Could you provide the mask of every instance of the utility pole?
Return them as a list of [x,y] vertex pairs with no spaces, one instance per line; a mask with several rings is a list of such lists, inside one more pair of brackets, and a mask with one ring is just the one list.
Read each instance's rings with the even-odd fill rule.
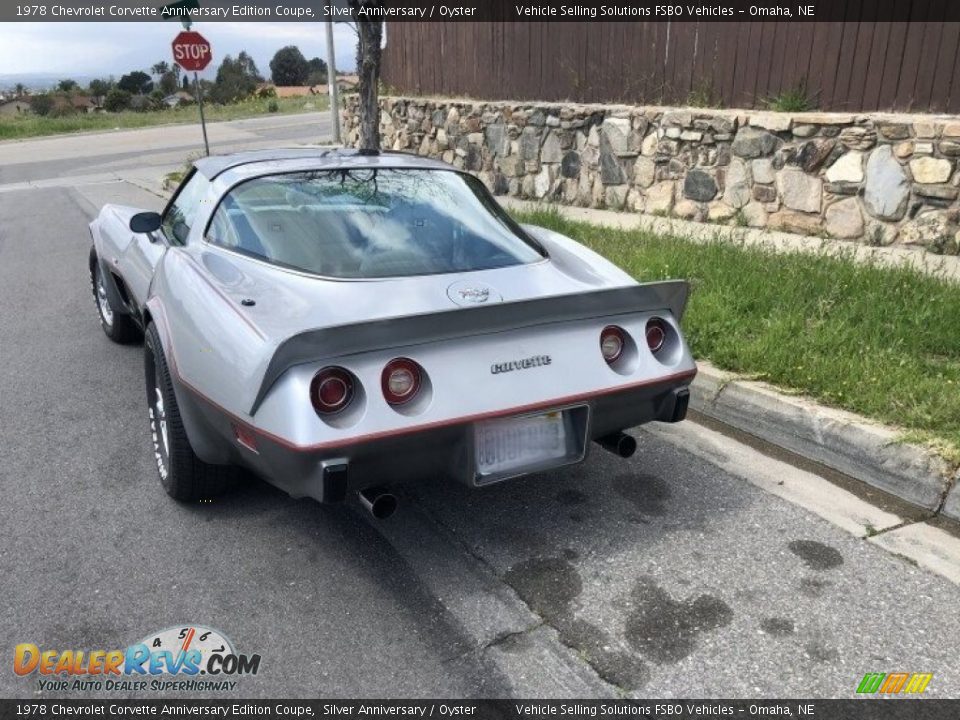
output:
[[334,44],[333,23],[331,19],[332,4],[333,0],[326,0],[327,15],[326,26],[327,55],[328,88],[333,134],[333,140],[336,145],[342,143],[339,113],[339,92],[336,74]]

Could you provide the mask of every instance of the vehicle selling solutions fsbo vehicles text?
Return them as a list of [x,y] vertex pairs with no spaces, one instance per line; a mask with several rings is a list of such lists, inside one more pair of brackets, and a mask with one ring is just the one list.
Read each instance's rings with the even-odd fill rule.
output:
[[598,7],[574,5],[528,5],[516,4],[515,9],[517,14],[522,17],[587,17],[591,18],[602,17],[725,17],[734,15],[733,9],[728,7],[707,5],[657,5],[640,7],[631,5],[602,5]]

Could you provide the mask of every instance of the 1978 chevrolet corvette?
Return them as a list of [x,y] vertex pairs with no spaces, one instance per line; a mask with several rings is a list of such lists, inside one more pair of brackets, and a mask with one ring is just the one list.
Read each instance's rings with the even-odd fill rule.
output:
[[378,517],[390,514],[397,502],[375,486],[440,474],[475,487],[584,460],[592,441],[627,457],[636,444],[623,430],[648,421],[676,422],[684,418],[695,365],[678,326],[689,288],[682,280],[640,284],[599,255],[555,232],[514,223],[477,179],[443,163],[404,154],[301,148],[242,153],[199,160],[161,214],[107,204],[90,226],[93,242],[88,263],[101,326],[111,340],[128,343],[144,337],[146,394],[156,462],[163,488],[177,500],[203,499],[230,486],[236,465],[246,467],[294,496],[338,502],[355,489]]

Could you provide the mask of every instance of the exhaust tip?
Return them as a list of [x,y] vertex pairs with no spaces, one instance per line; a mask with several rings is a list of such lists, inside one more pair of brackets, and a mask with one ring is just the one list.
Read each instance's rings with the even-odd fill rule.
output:
[[375,519],[382,520],[386,519],[393,515],[398,507],[398,501],[395,495],[383,489],[374,487],[362,490],[357,494],[362,505]]
[[635,452],[637,447],[637,443],[635,438],[623,432],[616,432],[595,441],[605,449],[623,458],[630,458]]

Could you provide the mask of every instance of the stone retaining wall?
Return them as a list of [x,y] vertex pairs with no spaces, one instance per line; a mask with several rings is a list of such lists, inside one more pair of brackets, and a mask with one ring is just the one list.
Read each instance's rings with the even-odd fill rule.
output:
[[[860,115],[829,113],[784,113],[626,106],[480,101],[390,97],[381,99],[383,147],[435,157],[477,174],[497,194],[556,201],[582,206],[642,212],[717,223],[765,227],[879,245],[900,244],[923,245],[933,252],[955,254],[959,251],[958,222],[960,218],[960,117]],[[343,120],[348,145],[357,143],[356,96],[348,96]]]

